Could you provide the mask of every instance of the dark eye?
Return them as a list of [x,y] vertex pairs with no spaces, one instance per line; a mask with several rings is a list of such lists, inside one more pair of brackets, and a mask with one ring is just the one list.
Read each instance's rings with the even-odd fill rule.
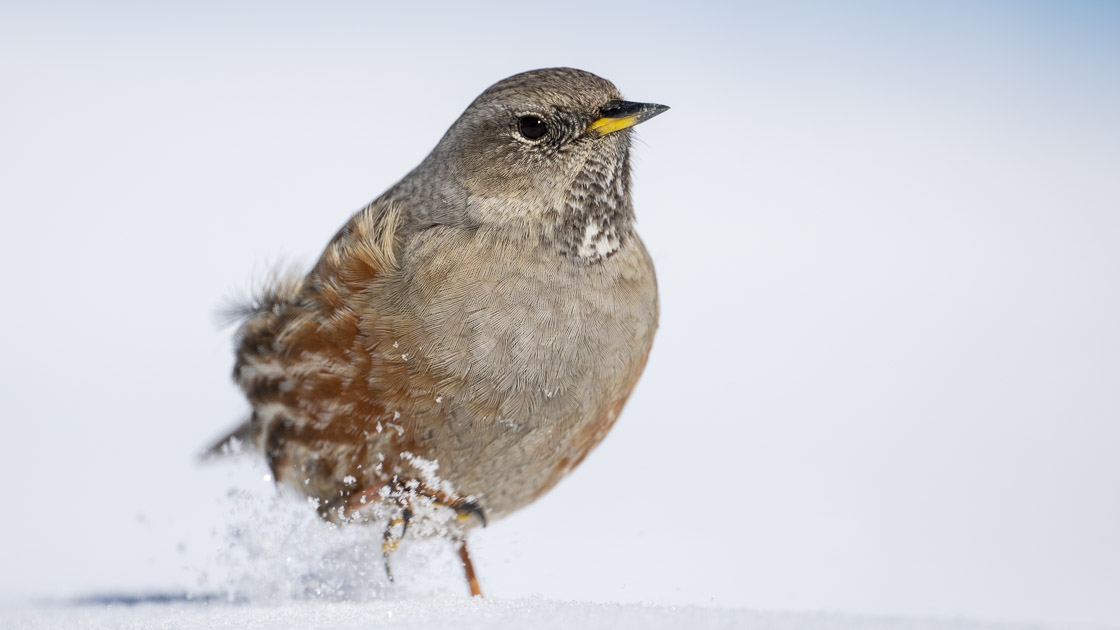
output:
[[538,117],[533,115],[527,115],[519,118],[519,131],[526,139],[535,140],[542,138],[548,132],[548,128],[544,121]]

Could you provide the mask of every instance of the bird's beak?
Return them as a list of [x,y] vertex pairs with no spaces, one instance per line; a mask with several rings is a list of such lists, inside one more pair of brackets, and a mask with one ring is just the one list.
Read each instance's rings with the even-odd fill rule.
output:
[[668,106],[649,103],[641,103],[613,100],[600,108],[600,118],[591,123],[587,129],[588,133],[593,131],[602,136],[634,126],[668,110]]

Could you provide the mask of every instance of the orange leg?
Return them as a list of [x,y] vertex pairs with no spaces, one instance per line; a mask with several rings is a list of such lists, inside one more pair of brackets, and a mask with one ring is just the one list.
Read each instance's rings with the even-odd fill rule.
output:
[[469,588],[472,596],[476,596],[483,597],[477,576],[467,547],[465,538],[458,540],[458,546],[457,550],[464,569]]
[[[389,521],[383,534],[382,545],[385,570],[390,583],[394,580],[390,565],[390,554],[395,550],[407,531],[412,512],[407,499],[403,497],[392,498],[401,505],[401,517]],[[436,503],[450,508],[456,511],[460,521],[466,521],[473,517],[479,518],[483,526],[487,526],[487,520],[484,512],[478,504],[435,490],[421,486],[416,492],[431,499]],[[348,496],[343,509],[346,515],[356,514],[362,507],[383,500],[382,488],[387,483],[396,485],[397,481],[393,481],[367,486]],[[456,539],[457,549],[472,596],[483,596],[464,537]],[[402,526],[400,534],[395,536],[392,531],[397,524]]]

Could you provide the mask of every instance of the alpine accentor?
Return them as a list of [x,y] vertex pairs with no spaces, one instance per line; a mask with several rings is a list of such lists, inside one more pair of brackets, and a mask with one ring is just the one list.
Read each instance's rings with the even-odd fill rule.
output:
[[494,84],[469,106],[420,166],[349,220],[305,278],[275,281],[246,310],[237,338],[234,378],[252,405],[251,418],[219,445],[238,438],[262,450],[276,480],[318,501],[320,515],[334,521],[376,521],[385,524],[385,556],[412,524],[415,534],[444,534],[457,541],[472,594],[481,593],[465,545],[466,530],[532,503],[578,465],[613,425],[645,366],[659,316],[654,266],[635,230],[630,190],[630,128],[669,108],[625,101],[611,82],[574,68],[527,71]]

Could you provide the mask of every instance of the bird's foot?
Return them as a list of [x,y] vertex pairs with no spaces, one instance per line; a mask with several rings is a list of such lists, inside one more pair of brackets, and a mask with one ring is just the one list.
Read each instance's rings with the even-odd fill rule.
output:
[[[394,552],[407,532],[409,523],[412,517],[412,510],[404,506],[399,517],[391,519],[386,526],[383,536],[383,542],[382,546],[383,550],[386,554]],[[394,534],[393,530],[399,526],[401,528],[399,534]]]
[[[477,518],[484,528],[487,524],[487,519],[484,511],[478,503],[412,481],[403,483],[396,479],[380,484],[372,485],[352,493],[347,499],[344,508],[345,515],[356,516],[363,507],[387,501],[397,503],[400,508],[399,514],[388,521],[382,537],[382,551],[385,572],[390,582],[394,581],[389,555],[396,551],[407,533],[413,515],[412,502],[417,497],[424,497],[435,505],[449,508],[455,512],[457,521],[465,526],[473,518]],[[454,538],[471,594],[481,596],[481,591],[471,558],[467,549],[464,535],[461,531]]]
[[[409,507],[403,506],[399,518],[391,519],[384,530],[382,544],[382,552],[385,572],[387,577],[390,582],[394,582],[394,577],[391,569],[390,558],[391,553],[395,552],[407,532],[409,523],[413,514]],[[401,529],[399,535],[394,535],[393,531],[399,525]]]
[[455,511],[457,521],[463,524],[468,523],[472,517],[477,517],[483,527],[487,527],[487,519],[484,511],[476,502],[459,499],[445,502],[438,499],[432,499],[438,504],[449,508]]

